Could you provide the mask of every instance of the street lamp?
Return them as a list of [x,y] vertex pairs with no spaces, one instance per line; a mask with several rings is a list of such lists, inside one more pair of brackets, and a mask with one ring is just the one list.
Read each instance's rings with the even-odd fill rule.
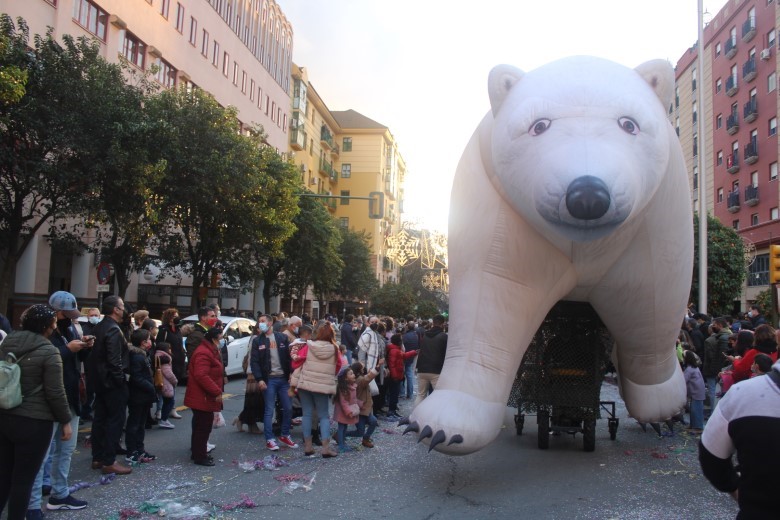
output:
[[697,90],[697,105],[702,112],[702,117],[698,117],[698,128],[697,132],[699,137],[698,161],[699,179],[699,288],[699,312],[706,314],[707,310],[707,226],[707,190],[705,170],[706,160],[706,140],[704,135],[705,127],[706,112],[703,105],[702,94],[704,87],[703,59],[704,45],[703,39],[704,19],[703,0],[698,0],[698,18],[697,69],[702,79],[702,84]]

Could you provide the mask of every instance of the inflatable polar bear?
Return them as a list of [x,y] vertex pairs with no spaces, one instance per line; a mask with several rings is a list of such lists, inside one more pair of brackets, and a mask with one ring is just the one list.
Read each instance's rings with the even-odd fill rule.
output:
[[450,454],[467,454],[483,448],[498,435],[505,413],[507,397],[524,352],[549,310],[560,300],[588,301],[616,340],[612,357],[619,374],[620,391],[630,414],[640,422],[657,422],[678,413],[686,402],[686,388],[674,349],[691,284],[693,253],[692,217],[687,175],[678,139],[666,116],[674,91],[674,73],[668,61],[654,60],[632,69],[594,57],[574,57],[551,63],[527,74],[506,64],[495,67],[489,75],[489,96],[492,110],[482,120],[465,149],[454,180],[449,221],[450,324],[447,356],[436,389],[403,422],[433,449]]

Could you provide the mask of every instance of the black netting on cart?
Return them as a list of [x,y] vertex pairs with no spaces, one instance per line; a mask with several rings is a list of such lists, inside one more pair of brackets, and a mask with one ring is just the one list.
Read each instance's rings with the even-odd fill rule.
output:
[[579,408],[583,418],[598,417],[600,390],[611,351],[612,340],[606,328],[590,304],[586,303],[561,301],[557,303],[549,313],[535,335],[522,360],[509,397],[508,405],[519,409],[520,413],[534,415],[541,409],[551,412],[553,408]]

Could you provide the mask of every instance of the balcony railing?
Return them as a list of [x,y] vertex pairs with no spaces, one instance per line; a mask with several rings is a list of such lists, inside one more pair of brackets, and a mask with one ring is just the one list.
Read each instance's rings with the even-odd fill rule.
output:
[[319,167],[319,171],[324,174],[329,176],[330,180],[335,182],[337,179],[337,171],[333,168],[332,164],[324,159],[320,159]]
[[737,43],[735,38],[729,38],[725,43],[724,48],[725,46],[725,54],[728,59],[732,59],[737,52]]
[[758,204],[759,200],[759,196],[758,187],[750,185],[745,190],[745,204],[748,206],[754,206]]
[[755,79],[757,73],[756,69],[756,65],[755,58],[753,57],[747,61],[743,64],[742,71],[742,77],[745,82],[749,82]]
[[290,143],[291,147],[295,150],[301,150],[305,149],[306,145],[306,134],[302,128],[291,129],[290,136]]
[[728,194],[727,201],[727,208],[730,213],[736,213],[740,208],[739,193],[738,189]]
[[696,79],[692,79],[692,91],[695,92],[697,87],[697,84]]
[[726,160],[727,172],[733,174],[738,172],[740,168],[739,163],[738,151],[734,151],[733,153],[728,156]]
[[329,129],[324,125],[321,128],[321,144],[322,144],[330,149],[332,149],[335,145],[332,135]]
[[744,105],[743,117],[746,123],[750,123],[756,120],[757,116],[757,99],[753,99]]
[[752,40],[756,33],[756,25],[754,17],[750,17],[742,24],[742,38],[743,42],[748,42]]
[[738,90],[738,84],[736,76],[731,76],[727,79],[726,88],[726,95],[731,97],[737,94]]
[[727,133],[730,135],[734,135],[739,129],[739,124],[737,114],[733,114],[728,117],[727,122]]
[[697,122],[697,112],[693,112],[692,115],[692,123],[694,126]]
[[331,148],[331,154],[334,158],[338,158],[340,154],[340,147],[339,145],[334,143],[332,147]]
[[744,151],[744,155],[746,164],[753,164],[758,161],[758,157],[757,142],[750,142],[745,146]]

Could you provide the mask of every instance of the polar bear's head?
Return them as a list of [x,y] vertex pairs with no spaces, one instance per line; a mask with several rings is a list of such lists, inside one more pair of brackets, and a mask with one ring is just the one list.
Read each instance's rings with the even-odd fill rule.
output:
[[573,241],[587,241],[604,237],[642,211],[666,175],[671,148],[677,139],[665,113],[673,96],[674,76],[670,63],[660,60],[650,61],[634,70],[603,59],[588,57],[572,57],[549,64],[526,74],[508,65],[498,65],[490,73],[489,90],[493,121],[490,143],[492,159],[492,180],[514,208],[541,231],[554,232]]

